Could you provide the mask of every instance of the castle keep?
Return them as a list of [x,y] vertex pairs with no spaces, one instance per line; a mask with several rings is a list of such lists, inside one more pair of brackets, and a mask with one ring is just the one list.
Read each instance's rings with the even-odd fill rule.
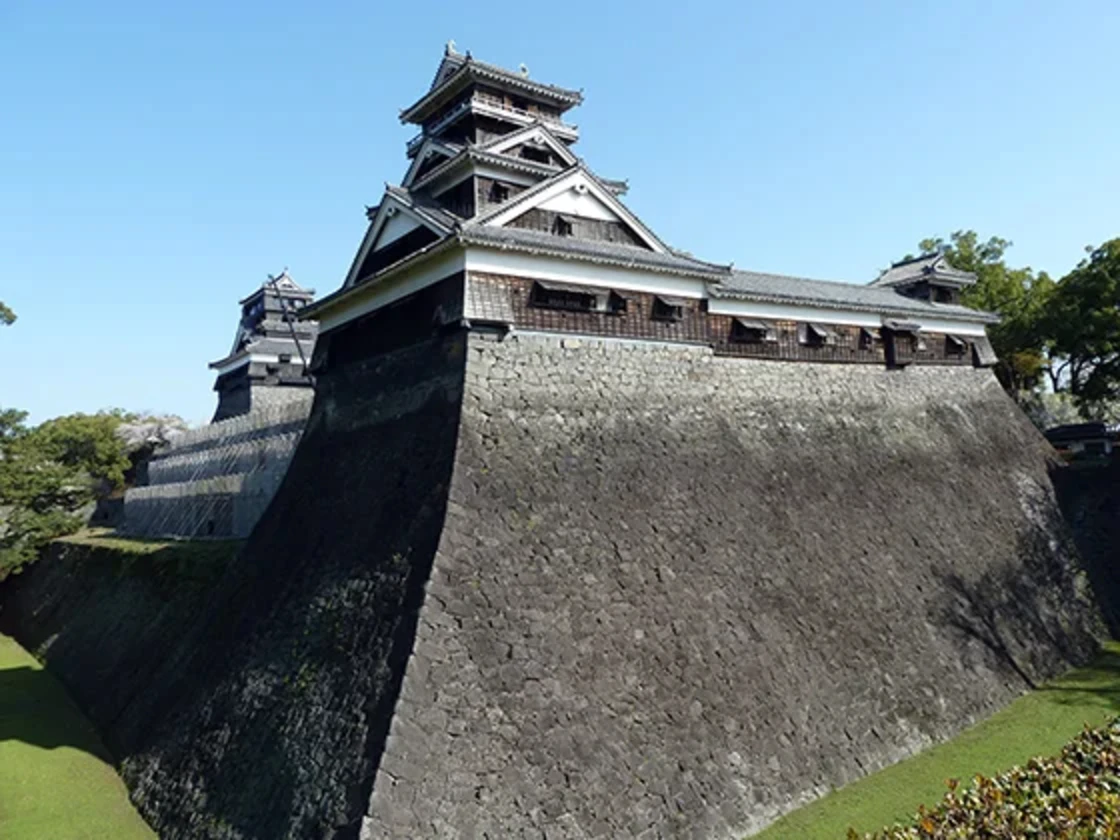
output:
[[959,290],[975,281],[935,254],[895,265],[866,287],[742,271],[705,262],[669,247],[622,203],[626,182],[599,177],[572,151],[580,133],[564,116],[583,100],[580,92],[532,81],[525,72],[509,72],[448,49],[428,93],[401,113],[401,120],[418,125],[421,132],[407,144],[409,164],[400,187],[388,186],[380,203],[369,211],[370,225],[342,288],[307,309],[330,335],[378,311],[423,292],[431,300],[430,322],[485,330],[569,333],[705,345],[721,355],[788,360],[842,362],[902,367],[911,364],[992,365],[995,360],[983,329],[994,317],[960,305]]
[[1048,474],[1052,450],[996,383],[985,327],[994,317],[960,305],[959,291],[974,281],[934,254],[903,262],[860,286],[741,271],[675,251],[624,206],[625,182],[597,176],[572,150],[580,133],[567,117],[583,96],[447,49],[429,89],[400,116],[418,127],[401,185],[385,188],[342,287],[301,311],[320,327],[312,361],[315,401],[286,475],[239,557],[199,596],[179,592],[170,606],[156,582],[97,588],[92,567],[26,575],[6,606],[101,729],[143,814],[164,838],[560,838],[742,838],[794,807],[956,733],[1096,650],[1101,624],[1055,502]]

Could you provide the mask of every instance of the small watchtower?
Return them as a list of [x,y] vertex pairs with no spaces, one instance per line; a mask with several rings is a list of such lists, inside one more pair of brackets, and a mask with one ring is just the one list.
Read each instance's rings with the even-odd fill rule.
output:
[[318,322],[296,320],[295,313],[313,300],[315,290],[302,288],[284,271],[278,276],[269,278],[253,293],[240,301],[241,317],[231,351],[227,356],[209,364],[218,374],[213,390],[218,391],[219,401],[212,422],[247,413],[253,410],[281,403],[309,399],[313,391],[313,378],[307,370],[318,332]]
[[955,269],[948,261],[945,254],[939,252],[924,255],[894,263],[869,285],[879,287],[892,288],[899,293],[911,298],[937,303],[956,305],[960,303],[960,294],[963,288],[976,284],[976,274]]

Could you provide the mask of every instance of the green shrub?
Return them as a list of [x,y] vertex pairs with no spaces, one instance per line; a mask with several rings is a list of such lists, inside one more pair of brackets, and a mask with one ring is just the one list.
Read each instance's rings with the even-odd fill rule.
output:
[[[976,838],[1038,838],[1048,840],[1072,840],[1076,838],[1120,838],[1120,717],[1105,726],[1095,729],[1087,728],[1064,749],[1058,758],[1030,760],[1024,767],[1017,767],[994,778],[976,777],[972,786],[962,787],[956,779],[948,782],[949,791],[939,805],[931,810],[921,808],[913,825],[897,825],[863,837],[867,840],[960,840]],[[849,830],[849,840],[858,840],[859,834]]]

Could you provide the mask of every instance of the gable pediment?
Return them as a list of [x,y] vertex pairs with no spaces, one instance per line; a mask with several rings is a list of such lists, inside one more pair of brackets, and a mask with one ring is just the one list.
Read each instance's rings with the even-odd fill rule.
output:
[[666,246],[603,185],[588,170],[578,167],[556,175],[479,217],[476,222],[487,226],[528,228],[578,238],[591,238],[641,247],[659,253],[668,253]]
[[571,189],[562,192],[537,205],[537,209],[583,218],[603,221],[622,222],[618,214],[604,202],[588,192]]
[[410,206],[388,189],[371,222],[345,282],[344,287],[353,285],[373,272],[371,266],[386,261],[378,256],[392,251],[392,257],[405,256],[409,248],[418,249],[446,235],[450,231],[436,222],[426,213]]
[[546,127],[538,123],[505,135],[482,146],[482,150],[492,153],[518,157],[523,147],[546,149],[560,165],[571,166],[578,163],[578,159],[573,152]]

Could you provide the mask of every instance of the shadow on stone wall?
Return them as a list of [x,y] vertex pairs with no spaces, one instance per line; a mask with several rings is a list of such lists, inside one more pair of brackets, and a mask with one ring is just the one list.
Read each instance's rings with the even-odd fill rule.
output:
[[465,342],[462,336],[424,342],[366,361],[338,365],[322,380],[307,431],[268,513],[257,526],[241,556],[212,591],[188,633],[173,646],[173,657],[153,668],[149,689],[122,711],[114,734],[124,756],[123,773],[141,812],[164,838],[357,837],[415,633],[417,616],[442,523],[458,425]]
[[1062,513],[1069,527],[1112,636],[1120,639],[1120,462],[1106,465],[1058,465],[1051,468],[1051,477]]
[[[1093,649],[1096,643],[1083,624],[1068,622],[1068,605],[1061,602],[1070,594],[1086,588],[1077,586],[1076,573],[1055,552],[1055,537],[1041,530],[1019,535],[1016,554],[1022,565],[1006,563],[985,569],[971,577],[951,570],[934,570],[946,597],[932,609],[930,618],[933,623],[958,633],[966,646],[970,643],[981,645],[995,666],[1017,677],[1028,687],[1035,689],[1042,680],[1084,658],[1084,651]],[[1050,581],[1048,588],[1038,583]]]

